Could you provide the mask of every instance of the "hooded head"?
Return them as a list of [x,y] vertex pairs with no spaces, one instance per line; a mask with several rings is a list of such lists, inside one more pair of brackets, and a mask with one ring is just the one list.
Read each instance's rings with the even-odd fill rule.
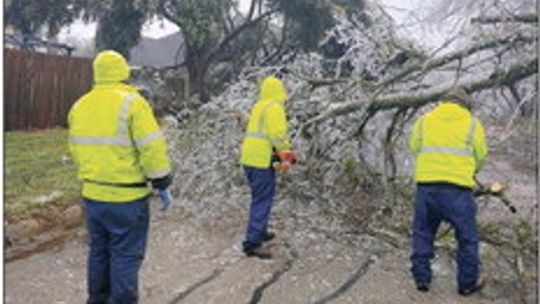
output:
[[122,55],[116,52],[111,50],[107,50],[99,53],[96,57],[93,63],[94,80],[96,84],[105,83],[115,83],[123,81],[128,79],[130,75],[130,69],[126,60]]
[[474,101],[472,97],[461,87],[455,87],[446,93],[443,98],[446,101],[457,104],[469,110],[471,110],[474,103]]
[[277,102],[284,103],[287,97],[286,90],[281,80],[272,76],[264,78],[261,85],[260,96],[260,100],[271,100]]

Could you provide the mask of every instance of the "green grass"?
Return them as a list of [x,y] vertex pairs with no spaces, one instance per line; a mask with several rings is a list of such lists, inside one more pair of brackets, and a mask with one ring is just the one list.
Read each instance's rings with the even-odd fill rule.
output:
[[4,132],[4,188],[4,203],[5,211],[8,216],[15,216],[52,204],[66,204],[78,202],[80,198],[80,184],[76,179],[76,168],[69,153],[67,143],[67,129],[55,129],[44,131],[22,132]]

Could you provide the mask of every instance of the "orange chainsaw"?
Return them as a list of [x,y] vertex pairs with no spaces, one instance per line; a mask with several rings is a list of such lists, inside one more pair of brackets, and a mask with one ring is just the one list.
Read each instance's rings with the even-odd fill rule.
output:
[[281,150],[283,151],[276,152],[273,158],[273,167],[275,170],[282,171],[287,171],[291,169],[293,165],[297,163],[298,159],[298,153],[297,151],[289,150]]

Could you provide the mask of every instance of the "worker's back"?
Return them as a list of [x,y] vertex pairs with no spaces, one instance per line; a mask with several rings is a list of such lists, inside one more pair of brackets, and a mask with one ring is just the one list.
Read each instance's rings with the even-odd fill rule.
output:
[[487,153],[484,130],[479,120],[473,117],[468,110],[455,103],[443,103],[432,111],[419,119],[415,124],[410,141],[410,149],[417,154],[415,174],[415,180],[420,183],[443,182],[471,188],[475,186],[474,173],[480,168]]
[[274,77],[268,77],[261,83],[261,93],[260,99],[253,107],[251,111],[245,137],[242,144],[241,153],[241,163],[246,166],[264,169],[269,168],[274,148],[278,150],[284,150],[290,148],[290,143],[288,135],[288,125],[285,113],[284,106],[286,98],[286,93],[285,88],[281,81]]
[[78,178],[84,180],[83,189],[83,197],[105,202],[126,202],[146,196],[151,190],[145,183],[149,179],[158,179],[170,174],[170,161],[167,155],[165,140],[156,122],[150,106],[138,92],[136,88],[122,83],[129,75],[129,67],[122,57],[112,52],[103,52],[94,62],[94,76],[96,83],[93,89],[76,102],[69,113],[69,138],[70,149],[78,167]]

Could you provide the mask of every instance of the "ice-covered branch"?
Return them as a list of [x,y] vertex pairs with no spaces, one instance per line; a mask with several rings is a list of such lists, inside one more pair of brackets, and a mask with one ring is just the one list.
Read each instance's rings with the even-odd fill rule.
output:
[[472,18],[471,22],[474,23],[486,24],[497,23],[520,22],[518,23],[538,23],[538,15],[534,14],[525,14],[527,15],[507,16],[485,16]]
[[394,75],[389,78],[384,80],[377,85],[379,87],[383,87],[405,78],[407,76],[418,71],[428,71],[445,65],[457,60],[460,60],[479,52],[498,47],[519,42],[525,42],[530,43],[535,41],[534,38],[521,35],[512,35],[512,36],[491,40],[471,46],[463,50],[451,53],[442,57],[434,59],[423,64],[414,65],[407,68]]
[[[503,46],[506,46],[520,42],[525,43],[531,43],[535,41],[534,38],[522,35],[513,35],[505,37],[491,40],[471,46],[463,50],[451,53],[447,55],[419,64],[412,65],[385,79],[376,84],[375,87],[382,88],[404,79],[415,72],[424,71],[430,71],[448,64],[454,61],[462,59],[475,54],[479,52]],[[305,79],[312,87],[326,86],[354,82],[363,83],[366,81],[350,78],[322,78],[320,79],[310,78]]]
[[[376,97],[370,101],[356,101],[335,107],[307,121],[302,128],[302,129],[330,118],[351,113],[359,110],[363,110],[367,112],[373,112],[398,108],[410,108],[419,107],[432,102],[436,102],[451,88],[447,86],[431,92],[426,92],[419,94],[399,94]],[[519,81],[532,75],[537,73],[537,69],[538,59],[533,59],[521,65],[516,65],[505,71],[497,71],[493,73],[488,77],[472,82],[459,84],[472,93],[499,86],[505,85]]]

